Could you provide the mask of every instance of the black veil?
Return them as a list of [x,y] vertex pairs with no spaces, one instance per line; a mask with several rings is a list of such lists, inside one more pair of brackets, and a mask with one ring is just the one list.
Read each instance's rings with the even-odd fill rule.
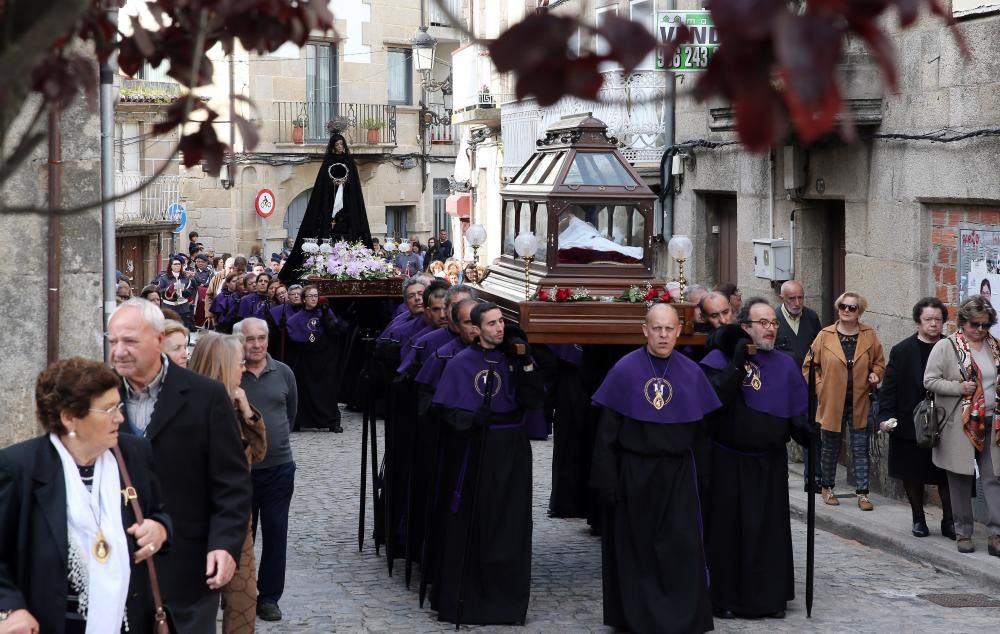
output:
[[[296,280],[304,258],[302,247],[305,238],[318,238],[325,242],[343,240],[351,242],[360,241],[370,248],[372,243],[366,208],[358,171],[346,140],[339,132],[331,135],[322,164],[319,170],[292,250],[279,274],[279,279],[286,283]],[[334,216],[333,212],[338,186],[333,180],[346,178],[343,184],[343,207]],[[344,154],[335,154],[334,147],[338,140],[344,142]]]

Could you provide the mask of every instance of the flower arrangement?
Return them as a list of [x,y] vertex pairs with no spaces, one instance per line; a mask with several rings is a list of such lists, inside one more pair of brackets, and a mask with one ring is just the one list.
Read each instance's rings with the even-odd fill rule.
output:
[[659,303],[663,302],[668,303],[672,301],[669,291],[665,289],[661,292],[654,286],[648,283],[643,287],[639,287],[634,285],[625,290],[618,300],[624,302],[637,303],[642,302],[648,304]]
[[302,248],[306,256],[301,276],[309,278],[344,280],[368,280],[394,277],[396,272],[392,264],[375,255],[372,250],[361,243],[351,243],[340,241],[333,244],[327,243],[319,244],[316,239],[306,239]]
[[536,292],[534,299],[538,301],[564,302],[571,301],[592,301],[596,299],[590,295],[589,290],[585,288],[580,288],[572,289],[553,286],[550,290],[540,289]]

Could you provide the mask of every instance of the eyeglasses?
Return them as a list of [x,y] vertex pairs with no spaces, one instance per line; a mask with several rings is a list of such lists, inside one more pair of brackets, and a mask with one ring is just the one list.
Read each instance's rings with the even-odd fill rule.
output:
[[985,330],[990,328],[990,322],[976,322],[970,321],[966,324],[972,329]]
[[119,402],[119,403],[107,409],[90,408],[87,410],[91,412],[102,413],[113,417],[116,413],[120,413],[124,410],[125,404],[124,402]]
[[318,294],[307,294],[303,297],[306,298],[318,299]]
[[779,322],[777,319],[773,320],[760,319],[758,320],[748,320],[742,323],[749,325],[751,324],[758,325],[763,329],[779,329]]
[[839,310],[853,313],[859,311],[859,305],[855,304],[849,304],[841,303],[837,305]]

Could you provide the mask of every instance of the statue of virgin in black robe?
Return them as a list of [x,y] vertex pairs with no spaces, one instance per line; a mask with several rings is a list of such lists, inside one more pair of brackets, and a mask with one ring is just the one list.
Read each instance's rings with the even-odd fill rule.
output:
[[[304,260],[302,246],[306,238],[318,238],[324,242],[344,240],[351,242],[361,241],[368,247],[372,246],[371,237],[362,188],[357,167],[347,145],[346,139],[339,133],[334,133],[330,138],[324,159],[317,175],[292,251],[278,276],[281,281],[288,283],[297,279]],[[338,203],[338,189],[343,192]]]

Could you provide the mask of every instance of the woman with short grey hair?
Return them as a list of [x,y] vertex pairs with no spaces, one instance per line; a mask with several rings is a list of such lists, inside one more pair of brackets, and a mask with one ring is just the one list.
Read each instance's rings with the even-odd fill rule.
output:
[[971,553],[976,549],[972,540],[974,521],[970,495],[977,467],[982,481],[985,500],[988,511],[987,526],[989,530],[988,553],[1000,558],[1000,434],[994,419],[999,398],[998,377],[1000,373],[1000,343],[988,331],[997,321],[997,312],[985,297],[975,294],[960,305],[957,315],[958,332],[936,343],[931,352],[924,375],[924,386],[936,395],[936,404],[944,409],[946,416],[939,443],[932,451],[933,463],[946,471],[951,498],[958,552]]

